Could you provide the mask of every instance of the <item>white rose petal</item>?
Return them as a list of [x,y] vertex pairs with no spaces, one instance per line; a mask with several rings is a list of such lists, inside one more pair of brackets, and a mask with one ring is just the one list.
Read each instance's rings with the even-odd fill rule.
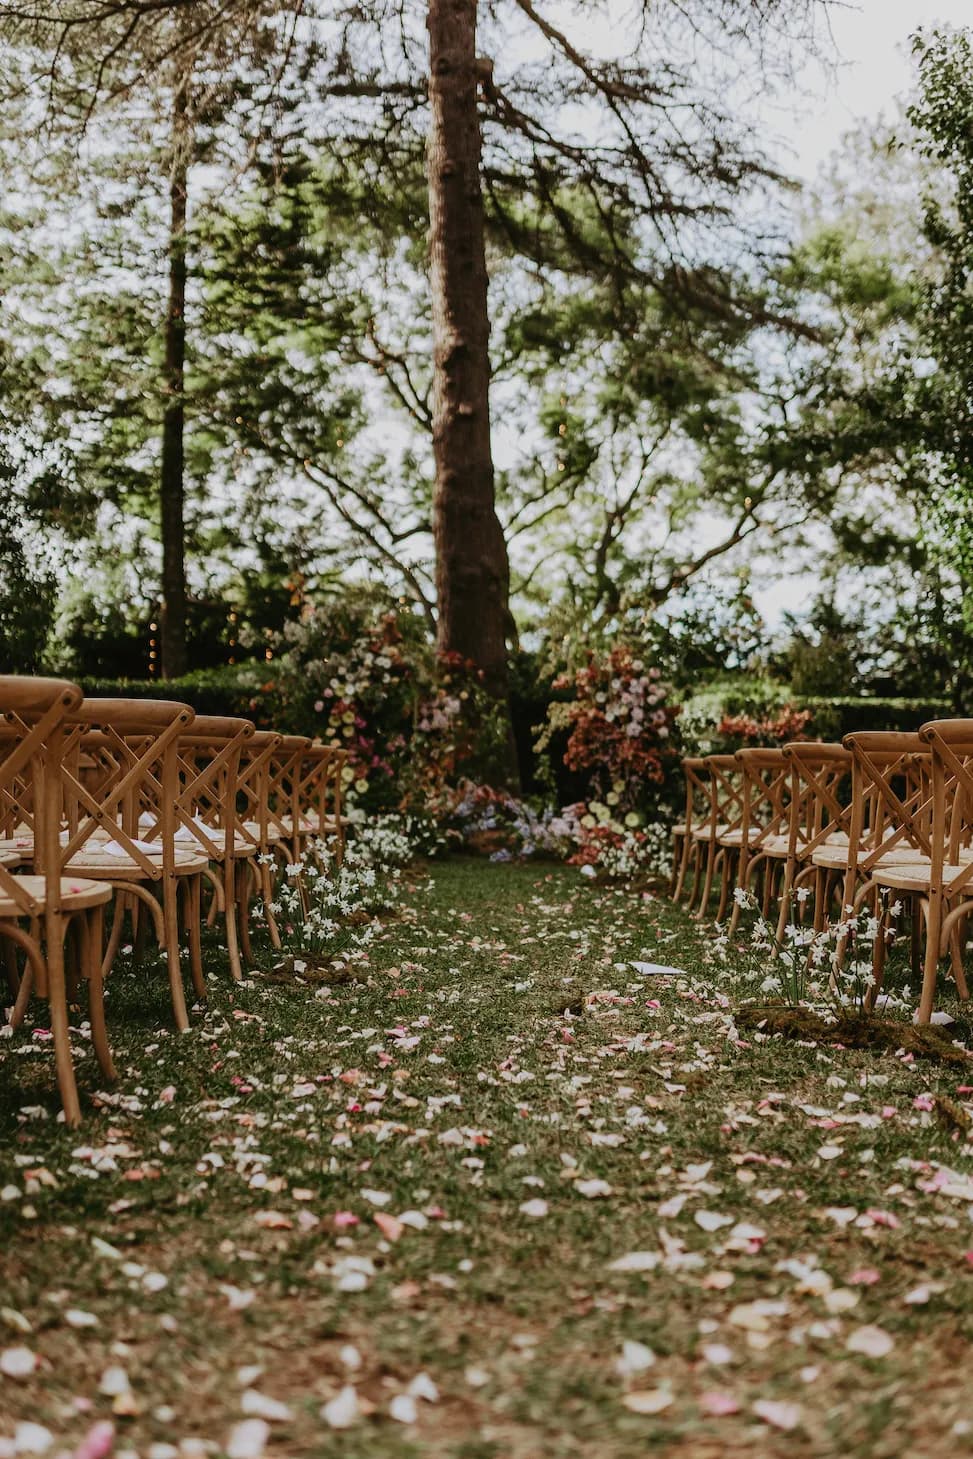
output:
[[601,1179],[588,1179],[575,1182],[575,1190],[586,1198],[591,1199],[610,1196],[612,1192],[612,1188],[609,1183]]
[[733,1218],[709,1211],[695,1211],[694,1217],[695,1223],[706,1232],[714,1232],[724,1226],[733,1224]]
[[892,1337],[884,1330],[876,1326],[865,1325],[852,1332],[847,1340],[846,1347],[848,1351],[877,1359],[885,1357],[892,1351],[894,1344]]
[[547,1201],[541,1198],[534,1198],[523,1203],[519,1207],[519,1211],[526,1216],[533,1218],[541,1218],[547,1216],[549,1212],[549,1206]]
[[0,1373],[7,1377],[14,1378],[26,1378],[36,1370],[38,1360],[35,1354],[28,1348],[21,1346],[8,1349],[0,1353]]
[[799,1404],[768,1400],[759,1400],[753,1404],[753,1412],[770,1426],[787,1431],[794,1429],[800,1424],[802,1417],[802,1410]]
[[267,1420],[271,1422],[287,1422],[293,1417],[292,1411],[287,1405],[252,1388],[248,1388],[241,1396],[241,1411],[246,1415]]
[[240,1422],[233,1427],[229,1436],[226,1447],[227,1459],[260,1459],[264,1452],[270,1433],[269,1423],[259,1418],[250,1418]]
[[351,1427],[361,1414],[356,1389],[350,1385],[345,1385],[335,1397],[322,1407],[319,1415],[331,1428],[340,1429]]
[[392,1418],[401,1423],[410,1425],[415,1423],[417,1418],[417,1407],[415,1399],[408,1393],[397,1395],[391,1402],[389,1406],[389,1413]]
[[54,1437],[50,1430],[39,1424],[25,1421],[17,1424],[14,1435],[13,1448],[15,1454],[45,1454],[53,1442]]
[[622,1400],[623,1405],[632,1412],[643,1415],[654,1415],[669,1407],[673,1401],[673,1395],[668,1389],[661,1389],[634,1391],[625,1395]]
[[618,1374],[624,1378],[631,1377],[652,1367],[656,1360],[653,1350],[643,1343],[632,1340],[623,1341],[622,1353],[615,1366]]

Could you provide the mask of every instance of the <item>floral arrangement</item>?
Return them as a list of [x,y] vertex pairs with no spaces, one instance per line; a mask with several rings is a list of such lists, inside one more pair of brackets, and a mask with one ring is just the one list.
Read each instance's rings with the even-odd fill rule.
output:
[[436,820],[449,786],[489,758],[496,736],[496,714],[484,689],[482,673],[459,655],[436,655],[424,620],[408,607],[390,605],[369,595],[346,595],[341,602],[318,606],[306,602],[299,622],[289,623],[274,645],[275,671],[255,684],[248,711],[262,722],[306,734],[349,753],[344,779],[349,800],[374,811],[399,811]]
[[554,706],[555,722],[570,729],[563,762],[569,769],[590,772],[595,786],[604,792],[608,804],[617,804],[647,781],[659,785],[664,781],[666,762],[673,758],[672,728],[679,709],[668,703],[670,691],[657,668],[645,666],[629,647],[619,644],[601,659],[592,654],[585,668],[555,681],[555,690],[573,687],[575,698],[567,704]]
[[755,716],[744,714],[723,717],[719,724],[717,734],[725,741],[735,742],[738,746],[749,745],[776,745],[806,738],[805,730],[812,717],[812,711],[785,704],[780,709],[762,716]]

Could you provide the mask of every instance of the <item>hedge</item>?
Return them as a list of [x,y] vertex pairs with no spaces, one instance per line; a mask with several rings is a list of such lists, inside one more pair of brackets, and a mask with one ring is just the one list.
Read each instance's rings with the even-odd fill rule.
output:
[[854,697],[842,698],[814,697],[798,701],[798,707],[812,710],[812,718],[808,726],[808,733],[821,739],[839,741],[847,734],[858,731],[887,730],[914,731],[927,721],[952,717],[957,713],[952,703],[945,699],[917,699]]
[[244,682],[232,671],[223,668],[212,670],[202,670],[169,680],[112,679],[84,677],[78,680],[86,695],[93,697],[117,697],[135,699],[166,699],[188,704],[200,714],[254,718],[259,699],[250,682]]

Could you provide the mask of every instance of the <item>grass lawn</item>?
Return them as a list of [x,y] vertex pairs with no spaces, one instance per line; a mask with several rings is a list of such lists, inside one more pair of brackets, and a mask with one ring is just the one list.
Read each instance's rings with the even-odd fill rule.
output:
[[[213,950],[210,1005],[183,1037],[170,1032],[162,968],[120,968],[110,981],[109,1014],[121,1079],[73,1133],[57,1123],[49,1045],[26,1030],[1,1047],[0,1092],[0,1369],[37,1366],[23,1376],[0,1376],[0,1455],[34,1449],[73,1450],[99,1418],[115,1422],[114,1454],[156,1459],[245,1454],[451,1459],[546,1459],[550,1456],[729,1455],[939,1456],[973,1452],[973,1409],[967,1365],[973,1333],[973,1148],[936,1119],[933,1096],[965,1100],[964,1074],[938,1064],[739,1034],[732,1021],[733,975],[711,957],[712,938],[661,899],[590,886],[573,870],[453,861],[416,876],[405,910],[371,947],[368,980],[324,989],[256,977],[235,989]],[[639,957],[688,969],[685,979],[641,978],[630,965]],[[79,1037],[80,1085],[96,1089],[95,1065]]]

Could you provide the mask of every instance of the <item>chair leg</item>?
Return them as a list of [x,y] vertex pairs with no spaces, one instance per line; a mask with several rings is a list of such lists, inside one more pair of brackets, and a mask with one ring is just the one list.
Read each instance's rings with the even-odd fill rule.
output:
[[729,849],[724,849],[721,873],[720,890],[716,919],[717,923],[721,924],[725,915],[729,897],[730,885],[732,879],[731,872],[732,861]]
[[922,988],[917,1020],[920,1025],[929,1024],[934,1006],[940,949],[942,913],[942,899],[941,894],[932,893],[928,898],[921,899],[926,919],[926,933]]
[[887,955],[888,909],[883,905],[880,909],[876,934],[872,955],[872,983],[866,992],[864,1003],[865,1008],[869,1013],[874,1010],[883,981]]
[[796,862],[789,856],[784,865],[783,881],[781,886],[779,912],[775,934],[775,942],[778,948],[783,946],[785,931],[791,911],[791,901],[795,884]]
[[12,1002],[16,1002],[20,988],[21,980],[17,962],[16,947],[12,939],[4,938],[3,944],[5,969],[8,989]]
[[699,903],[695,913],[698,920],[703,918],[710,901],[717,859],[717,845],[715,841],[710,841],[704,881]]
[[253,958],[250,937],[249,915],[251,892],[251,863],[249,859],[243,863],[242,874],[237,875],[240,944],[243,957],[252,966]]
[[260,892],[267,927],[272,947],[277,950],[281,949],[282,944],[275,916],[272,910],[273,896],[273,884],[270,864],[266,859],[262,859],[259,868]]
[[107,1079],[114,1082],[117,1076],[108,1039],[105,1016],[102,971],[103,907],[97,906],[83,920],[84,974],[88,982],[90,1019],[93,1045],[101,1070]]
[[182,977],[178,928],[177,901],[178,891],[177,878],[166,879],[163,889],[163,916],[165,928],[166,954],[172,1006],[177,1029],[182,1032],[190,1028]]
[[692,886],[687,899],[687,910],[693,912],[700,890],[703,874],[704,860],[701,843],[695,842],[693,849],[693,877]]
[[240,982],[243,976],[237,933],[237,911],[235,887],[235,863],[233,858],[228,856],[224,864],[224,912],[227,940],[227,948],[231,975],[235,981]]
[[959,923],[955,923],[950,933],[949,940],[949,946],[951,961],[951,968],[959,998],[963,1003],[969,1000],[969,992],[963,962]]
[[125,893],[117,892],[115,898],[113,919],[110,933],[102,964],[102,971],[106,976],[112,967],[121,944],[125,915],[130,912],[134,923],[139,899],[135,899],[135,906],[131,905],[130,900]]
[[70,1043],[64,957],[64,927],[47,939],[47,974],[49,1013],[54,1043],[57,1079],[66,1123],[71,1128],[77,1127],[82,1121]]
[[185,894],[187,901],[187,914],[190,966],[194,987],[198,998],[203,999],[208,995],[203,971],[201,951],[202,887],[201,876],[185,877]]

